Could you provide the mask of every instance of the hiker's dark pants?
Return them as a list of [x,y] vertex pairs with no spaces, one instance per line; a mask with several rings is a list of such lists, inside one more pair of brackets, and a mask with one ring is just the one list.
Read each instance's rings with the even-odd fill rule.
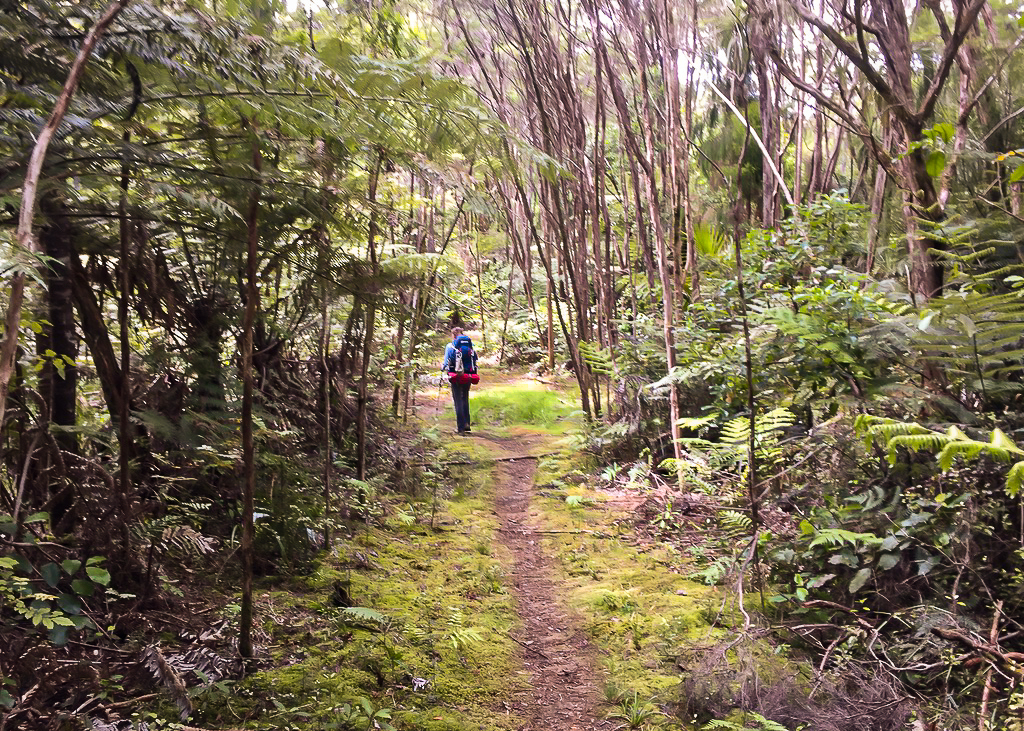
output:
[[469,393],[471,384],[451,383],[451,386],[457,423],[457,431],[462,432],[468,430],[470,425]]

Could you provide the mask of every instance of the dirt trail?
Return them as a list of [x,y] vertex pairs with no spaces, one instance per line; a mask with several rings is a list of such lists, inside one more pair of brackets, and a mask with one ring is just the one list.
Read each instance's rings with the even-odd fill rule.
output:
[[[512,554],[512,565],[507,567],[522,625],[514,637],[523,647],[524,668],[530,673],[530,689],[514,697],[512,710],[528,721],[523,731],[593,731],[611,728],[611,724],[601,718],[598,708],[601,696],[593,649],[574,617],[562,608],[556,598],[561,590],[552,575],[550,558],[545,553],[530,519],[529,508],[537,459],[528,458],[497,464],[496,511],[500,521],[500,540]],[[499,440],[483,438],[509,455],[520,455],[545,451],[542,444],[530,444],[531,440]]]

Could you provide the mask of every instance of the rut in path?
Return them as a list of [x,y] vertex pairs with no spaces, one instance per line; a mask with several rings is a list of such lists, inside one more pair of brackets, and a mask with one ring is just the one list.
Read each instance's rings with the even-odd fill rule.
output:
[[553,579],[549,560],[529,521],[529,505],[536,459],[523,459],[497,465],[498,482],[496,511],[500,521],[500,541],[511,551],[513,564],[509,573],[522,626],[514,636],[523,646],[524,667],[530,674],[530,688],[513,699],[514,710],[528,721],[523,731],[593,731],[611,728],[611,724],[601,719],[598,709],[601,697],[598,687],[600,680],[595,668],[594,650],[572,616],[561,607],[555,598],[560,590]]

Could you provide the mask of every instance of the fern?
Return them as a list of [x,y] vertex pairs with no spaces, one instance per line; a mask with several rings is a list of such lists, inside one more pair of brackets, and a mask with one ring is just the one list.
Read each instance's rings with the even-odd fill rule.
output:
[[179,712],[181,721],[187,720],[194,710],[188,691],[180,675],[167,660],[158,646],[152,644],[143,651],[141,661],[143,665],[157,681],[161,683],[169,693]]
[[609,349],[602,349],[598,346],[581,340],[578,345],[582,357],[593,373],[608,376],[612,375],[613,369],[610,351]]
[[870,546],[878,546],[882,544],[884,539],[871,533],[861,533],[835,528],[830,528],[817,531],[816,537],[809,543],[809,548],[825,545],[835,547],[846,545],[855,547],[859,544]]
[[735,722],[724,720],[713,720],[701,727],[702,731],[711,731],[719,729],[730,731],[789,731],[786,727],[757,713],[751,712],[746,714],[755,725],[740,724]]
[[734,510],[723,510],[718,515],[718,520],[730,538],[735,539],[751,534],[753,524],[751,519],[747,514]]
[[864,435],[868,446],[876,442],[884,443],[888,451],[888,460],[891,465],[897,463],[899,448],[905,448],[914,451],[928,451],[936,454],[939,467],[944,472],[949,471],[958,457],[967,460],[974,460],[983,455],[999,461],[1013,463],[1007,474],[1005,486],[1008,495],[1014,497],[1018,495],[1024,481],[1024,451],[1003,432],[997,428],[992,431],[987,442],[972,438],[955,425],[951,426],[944,432],[933,430],[918,424],[906,423],[861,414],[855,422],[855,428]]
[[[768,442],[777,441],[778,433],[796,423],[796,417],[788,408],[777,408],[756,417],[754,438],[759,442]],[[750,435],[750,420],[746,417],[738,417],[728,422],[723,428],[720,441],[737,445],[746,443]]]

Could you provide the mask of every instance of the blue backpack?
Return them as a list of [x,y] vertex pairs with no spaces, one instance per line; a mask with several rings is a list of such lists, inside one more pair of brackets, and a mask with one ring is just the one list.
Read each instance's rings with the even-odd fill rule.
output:
[[454,362],[452,370],[457,373],[476,374],[475,355],[471,340],[467,335],[459,335],[453,342],[455,349]]

